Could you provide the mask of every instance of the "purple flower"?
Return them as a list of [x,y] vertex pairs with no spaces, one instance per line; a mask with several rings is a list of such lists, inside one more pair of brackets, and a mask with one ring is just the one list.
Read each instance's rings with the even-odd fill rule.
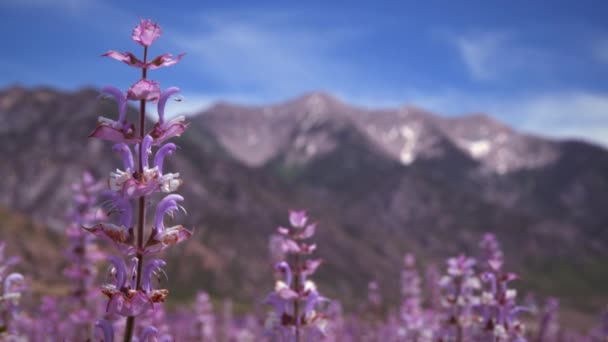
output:
[[157,105],[158,119],[158,123],[163,124],[164,122],[165,110],[165,106],[168,99],[173,95],[181,91],[178,87],[170,87],[166,89],[165,89],[160,96],[160,97],[159,101]]
[[156,253],[162,251],[171,246],[182,242],[188,239],[193,234],[181,225],[165,228],[164,217],[168,214],[171,218],[181,207],[177,204],[185,199],[181,196],[176,194],[171,194],[162,199],[158,204],[155,215],[155,228],[146,245],[145,249],[146,253]]
[[110,190],[120,192],[124,198],[135,198],[149,195],[155,192],[161,192],[168,193],[176,191],[182,184],[182,180],[179,177],[179,173],[162,173],[164,158],[168,155],[172,154],[177,148],[174,144],[170,143],[158,150],[154,160],[154,166],[149,168],[149,159],[153,139],[150,135],[146,135],[142,141],[142,154],[140,157],[140,162],[143,168],[143,174],[133,172],[133,154],[126,144],[116,144],[113,149],[121,154],[123,162],[126,171],[118,170],[110,173],[108,184]]
[[157,105],[158,117],[158,121],[153,128],[150,134],[154,139],[154,144],[159,145],[170,138],[181,135],[187,127],[184,116],[178,116],[168,121],[165,121],[165,106],[168,99],[173,95],[179,92],[181,90],[176,87],[168,87],[161,95]]
[[179,136],[185,131],[188,126],[185,122],[185,116],[179,116],[172,119],[161,124],[160,122],[156,123],[149,135],[154,136],[154,144],[157,145],[161,144],[165,141],[174,137]]
[[128,89],[127,94],[127,100],[142,100],[150,102],[154,102],[159,100],[160,96],[160,87],[158,82],[152,81],[145,79],[141,79],[134,84]]
[[152,277],[159,274],[163,274],[167,278],[166,273],[162,269],[162,267],[166,266],[166,261],[159,259],[150,259],[144,267],[142,277],[142,289],[145,291],[153,291],[152,282]]
[[[156,339],[158,335],[158,331],[155,327],[151,326],[146,326],[143,330],[137,342],[149,342],[156,341]],[[151,339],[154,338],[154,340]]]
[[102,89],[102,93],[106,93],[112,95],[116,100],[118,107],[119,116],[117,121],[100,116],[98,119],[96,128],[89,136],[120,143],[132,144],[138,142],[139,140],[135,135],[135,129],[134,125],[126,121],[127,101],[127,97],[119,89],[112,87],[106,87]]
[[172,143],[168,143],[159,148],[155,156],[154,161],[154,165],[157,169],[160,175],[162,176],[163,172],[163,167],[164,159],[167,155],[171,155],[176,152],[177,146]]
[[111,200],[113,207],[110,211],[110,213],[119,213],[118,224],[114,224],[109,222],[101,222],[91,227],[82,226],[83,228],[98,236],[106,238],[116,244],[119,249],[132,252],[132,244],[134,240],[132,225],[132,207],[130,201],[119,195],[113,193]]
[[301,331],[307,330],[311,332],[321,332],[325,329],[320,329],[324,324],[323,315],[314,310],[319,303],[329,301],[318,293],[316,286],[309,278],[323,262],[319,259],[299,259],[311,253],[317,248],[315,244],[305,244],[300,240],[312,237],[316,229],[316,223],[306,226],[307,218],[305,211],[289,211],[289,219],[293,229],[279,227],[277,230],[280,235],[273,236],[272,250],[275,257],[286,258],[286,254],[296,254],[295,263],[291,264],[286,260],[282,260],[276,263],[275,270],[281,272],[285,278],[276,281],[274,291],[268,295],[265,302],[273,306],[275,316],[278,320],[276,327],[288,340],[299,335]]
[[[163,120],[166,102],[170,96],[178,92],[179,88],[169,88],[162,93],[157,82],[148,80],[146,71],[173,65],[180,61],[184,54],[180,54],[175,59],[171,54],[165,53],[147,61],[147,49],[161,34],[160,26],[148,19],[142,19],[132,32],[132,39],[145,48],[143,61],[130,52],[109,51],[103,55],[142,69],[142,78],[131,86],[125,94],[113,87],[104,90],[115,97],[119,106],[119,121],[100,118],[97,129],[90,135],[117,142],[112,149],[120,154],[124,168],[110,172],[107,183],[110,192],[111,214],[118,212],[118,219],[113,222],[100,222],[86,229],[95,234],[111,240],[123,255],[110,258],[112,279],[103,286],[102,291],[108,298],[107,313],[127,316],[124,339],[131,341],[136,330],[135,318],[164,300],[168,293],[166,289],[153,289],[152,278],[161,274],[165,262],[159,259],[143,260],[151,253],[159,252],[189,238],[192,233],[180,225],[169,227],[164,226],[164,215],[173,216],[183,198],[178,195],[167,195],[158,205],[154,227],[146,226],[143,219],[133,223],[132,200],[137,199],[138,218],[146,217],[146,197],[158,192],[169,193],[178,189],[182,183],[178,173],[165,172],[164,163],[166,156],[174,154],[178,147],[172,143],[162,144],[169,138],[180,135],[187,128],[183,116],[167,121]],[[142,128],[136,137],[135,125],[126,122],[127,100],[140,101],[140,113],[144,112],[146,102],[158,102],[159,120],[147,134]],[[145,328],[141,339],[165,339],[168,335],[157,336],[156,328]],[[152,166],[150,160],[154,146],[158,146]],[[123,257],[131,257],[131,264],[128,269]],[[139,143],[134,147],[135,155],[129,144]],[[141,113],[140,120],[145,119]]]
[[98,332],[101,331],[102,337],[98,336],[97,334],[97,339],[102,342],[113,342],[114,338],[114,332],[112,324],[109,321],[105,320],[99,320],[95,323],[95,327],[96,327]]
[[485,233],[480,243],[481,253],[482,260],[485,260],[487,264],[486,268],[490,268],[492,271],[499,272],[504,262],[503,259],[503,254],[495,235],[491,233]]
[[161,36],[162,32],[161,27],[150,19],[141,19],[139,24],[133,29],[132,36],[132,40],[144,47],[148,47],[157,39]]
[[164,266],[164,261],[156,259],[149,260],[143,267],[142,286],[140,289],[135,289],[136,268],[138,260],[134,258],[134,263],[129,272],[126,264],[122,258],[113,256],[108,259],[113,265],[111,272],[113,279],[102,286],[102,291],[109,299],[107,307],[107,312],[118,314],[124,316],[137,316],[152,308],[152,304],[163,302],[168,294],[168,290],[164,289],[154,289],[151,285],[151,277],[156,274],[162,271],[161,267]]
[[308,219],[307,214],[306,216],[306,211],[302,210],[300,211],[290,210],[289,213],[289,220],[293,228],[302,228],[305,226]]
[[120,143],[113,146],[113,151],[118,152],[121,156],[123,161],[123,165],[126,172],[129,173],[129,171],[133,171],[135,170],[134,165],[133,156],[131,151],[128,145],[124,143]]
[[[103,342],[114,342],[114,329],[111,322],[104,320],[98,320],[95,324],[97,331],[96,340]],[[135,342],[148,342],[157,341],[158,331],[155,327],[151,326],[146,326],[142,331],[138,338],[134,337],[132,341]]]

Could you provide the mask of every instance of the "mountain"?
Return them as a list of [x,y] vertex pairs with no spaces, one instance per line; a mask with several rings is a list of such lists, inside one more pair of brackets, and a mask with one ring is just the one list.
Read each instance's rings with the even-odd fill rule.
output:
[[[230,296],[249,304],[259,301],[272,286],[272,274],[267,241],[277,225],[285,224],[288,208],[308,208],[312,217],[320,223],[317,237],[320,255],[326,262],[318,273],[319,286],[328,297],[340,299],[351,309],[365,299],[368,280],[377,279],[387,299],[398,299],[398,282],[403,252],[416,252],[426,263],[441,263],[444,258],[463,251],[474,254],[483,231],[495,232],[502,242],[507,259],[507,267],[522,274],[521,288],[564,297],[566,306],[587,312],[599,310],[608,299],[604,285],[608,279],[608,272],[601,260],[608,260],[608,212],[602,208],[608,201],[608,150],[578,141],[556,141],[519,132],[483,114],[446,118],[412,106],[389,110],[375,110],[353,107],[328,94],[317,92],[275,105],[251,107],[221,102],[189,118],[192,123],[186,133],[175,141],[182,148],[171,159],[166,169],[179,171],[186,184],[181,189],[189,215],[179,219],[195,229],[195,238],[168,255],[171,299],[187,299],[198,288],[205,288],[215,295]],[[0,91],[0,182],[0,204],[54,230],[61,230],[70,198],[70,184],[87,168],[102,178],[120,164],[108,143],[85,138],[95,125],[97,115],[116,116],[113,102],[97,98],[98,92],[92,88],[68,93],[48,88],[27,89],[14,87]],[[178,106],[169,104],[168,112],[173,113]]]

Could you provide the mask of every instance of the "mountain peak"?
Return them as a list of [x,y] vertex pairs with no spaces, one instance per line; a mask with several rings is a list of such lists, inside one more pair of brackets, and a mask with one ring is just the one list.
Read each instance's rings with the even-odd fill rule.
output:
[[304,95],[288,101],[279,106],[291,107],[299,111],[314,113],[324,113],[329,111],[342,109],[347,105],[336,97],[326,92],[320,91],[305,93]]

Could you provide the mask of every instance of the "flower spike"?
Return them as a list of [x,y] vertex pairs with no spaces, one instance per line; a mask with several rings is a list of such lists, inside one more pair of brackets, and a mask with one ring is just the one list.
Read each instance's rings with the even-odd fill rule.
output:
[[[153,326],[139,327],[135,324],[136,317],[164,302],[169,290],[154,288],[152,278],[164,273],[165,260],[157,259],[147,259],[150,254],[160,252],[189,238],[193,233],[180,225],[165,227],[165,215],[173,216],[182,207],[178,204],[184,200],[182,196],[173,194],[164,197],[158,204],[153,225],[145,225],[146,205],[156,193],[171,193],[177,190],[183,183],[178,172],[166,172],[164,163],[167,156],[174,154],[178,147],[173,143],[163,143],[169,139],[182,134],[187,126],[183,115],[165,121],[165,107],[168,99],[180,90],[176,87],[169,87],[162,92],[159,83],[148,79],[148,71],[177,64],[183,57],[184,53],[174,56],[168,52],[148,60],[148,49],[162,34],[161,26],[149,19],[141,19],[130,35],[132,40],[143,47],[143,59],[138,58],[134,53],[111,50],[101,55],[114,59],[141,70],[141,78],[131,85],[125,93],[113,87],[107,87],[102,90],[116,99],[119,115],[117,120],[99,117],[96,129],[89,136],[114,141],[113,151],[118,153],[125,169],[117,169],[109,174],[107,185],[112,205],[108,214],[119,213],[111,222],[107,218],[79,224],[84,228],[95,235],[111,240],[121,254],[109,258],[112,277],[102,287],[102,293],[108,297],[106,308],[108,314],[126,317],[124,341],[175,340],[164,332],[161,336]],[[146,102],[158,102],[158,119],[149,132],[145,132]],[[127,122],[127,101],[139,101],[139,121],[137,125]],[[107,342],[114,337],[107,332],[111,325],[106,321],[98,321],[97,327],[105,332],[103,339]],[[137,216],[131,205],[137,202]],[[86,196],[79,196],[78,201],[86,201]],[[149,158],[154,155],[153,164]],[[139,338],[133,336],[137,332]]]

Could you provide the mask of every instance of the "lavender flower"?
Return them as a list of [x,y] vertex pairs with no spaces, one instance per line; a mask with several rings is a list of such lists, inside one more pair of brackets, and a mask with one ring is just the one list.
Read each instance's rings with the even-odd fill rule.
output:
[[403,301],[400,314],[403,324],[404,332],[400,336],[407,340],[418,340],[424,323],[421,306],[421,282],[420,277],[416,268],[416,264],[415,257],[411,254],[406,254],[404,258],[404,266],[401,273],[401,292]]
[[481,278],[485,286],[481,296],[481,301],[479,308],[482,317],[480,334],[483,339],[489,341],[526,341],[524,334],[524,325],[517,318],[518,314],[524,311],[528,311],[531,309],[525,307],[516,305],[516,300],[517,290],[509,288],[509,283],[519,277],[515,274],[502,271],[503,263],[503,254],[497,240],[493,234],[488,233],[483,236],[480,245],[484,262],[483,269],[486,271],[482,273]]
[[471,328],[474,323],[473,314],[473,307],[479,303],[479,299],[477,293],[481,285],[479,279],[476,274],[474,268],[477,260],[463,255],[447,259],[447,274],[441,278],[440,283],[443,290],[442,304],[445,310],[444,322],[442,335],[445,340],[452,341],[466,341],[470,339],[469,337]]
[[194,310],[195,317],[194,324],[195,322],[194,333],[191,339],[199,341],[216,341],[215,320],[215,316],[213,312],[213,306],[210,300],[209,295],[205,292],[199,292],[197,295]]
[[310,337],[325,333],[327,321],[325,316],[316,311],[317,305],[328,300],[319,294],[315,283],[309,278],[323,262],[319,259],[304,259],[305,255],[310,255],[315,249],[317,245],[304,243],[303,241],[312,237],[316,229],[316,223],[307,224],[308,218],[305,211],[290,211],[289,216],[291,228],[279,227],[277,230],[280,237],[279,247],[284,255],[292,254],[294,260],[291,264],[286,260],[279,261],[275,266],[275,270],[283,276],[283,280],[276,280],[274,291],[267,297],[266,302],[274,307],[274,313],[278,321],[276,325],[283,340],[288,341],[294,340],[298,342],[304,333]]
[[92,331],[92,326],[88,326],[97,314],[97,291],[92,291],[92,285],[97,273],[97,262],[103,258],[103,254],[95,243],[93,236],[83,231],[80,226],[88,225],[105,216],[102,210],[96,206],[98,195],[104,184],[95,181],[90,173],[85,172],[80,182],[74,183],[72,187],[74,192],[73,198],[74,202],[74,207],[68,215],[72,223],[65,231],[70,245],[66,254],[69,264],[64,270],[64,274],[70,281],[72,288],[71,294],[69,298],[71,310],[70,318],[74,327],[71,331],[70,339],[77,340],[85,340],[89,338]]
[[1,287],[0,300],[0,338],[3,340],[18,337],[18,332],[16,328],[12,323],[18,315],[18,311],[22,292],[25,290],[25,279],[23,275],[19,273],[8,273],[9,268],[18,263],[19,259],[16,257],[10,257],[5,260],[5,245],[2,241],[0,244],[0,283]]
[[559,327],[557,323],[557,316],[559,309],[559,300],[556,298],[548,298],[543,309],[539,326],[538,334],[535,340],[539,342],[549,341],[553,341],[557,339]]
[[[100,116],[96,128],[89,136],[116,142],[112,149],[123,159],[123,168],[110,173],[108,184],[112,206],[109,214],[118,214],[114,222],[101,222],[85,227],[89,231],[113,242],[122,255],[108,258],[112,265],[109,278],[101,290],[108,298],[107,313],[127,316],[124,341],[131,341],[135,328],[135,317],[163,302],[168,294],[167,289],[157,289],[153,284],[153,278],[163,273],[165,262],[160,259],[150,259],[144,262],[144,256],[158,253],[189,238],[192,233],[180,225],[166,228],[164,219],[167,215],[171,217],[182,207],[178,204],[185,199],[173,193],[183,184],[178,173],[166,173],[164,162],[166,156],[176,153],[177,145],[165,141],[184,132],[187,126],[182,116],[169,121],[165,120],[166,101],[180,89],[173,86],[162,92],[158,82],[147,79],[147,70],[176,64],[183,55],[173,61],[170,54],[163,54],[147,62],[148,48],[161,36],[162,31],[159,25],[148,19],[142,19],[132,32],[132,40],[144,48],[142,61],[133,54],[110,51],[104,55],[141,69],[141,78],[131,86],[125,94],[121,90],[111,87],[104,88],[103,92],[110,94],[117,100],[119,116],[117,121]],[[154,224],[147,235],[145,227],[146,198],[158,193],[168,194],[157,205]],[[145,129],[146,102],[158,102],[158,121],[148,133]],[[140,103],[140,112],[137,133],[134,125],[127,120],[127,103],[130,99]],[[137,202],[137,221],[134,223],[133,201]],[[143,334],[140,341],[157,334],[148,329],[148,334]],[[151,164],[150,157],[154,146],[159,147]],[[100,320],[99,327],[106,333],[107,324]]]
[[[114,328],[111,322],[104,320],[99,320],[95,323],[96,331],[96,340],[103,342],[113,342],[115,335]],[[139,336],[133,338],[131,341],[136,342],[155,342],[160,341],[157,339],[158,335],[158,331],[155,327],[151,326],[146,326],[141,332]]]

